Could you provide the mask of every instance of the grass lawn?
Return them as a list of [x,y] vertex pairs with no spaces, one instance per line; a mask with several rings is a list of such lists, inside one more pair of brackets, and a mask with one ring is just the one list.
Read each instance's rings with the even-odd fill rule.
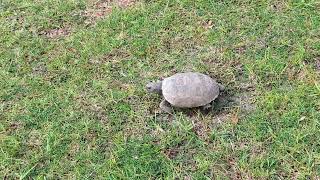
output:
[[[320,179],[320,2],[316,0],[228,0],[161,0],[98,2],[91,0],[41,0],[1,0],[0,5],[0,179],[186,179]],[[207,74],[226,86],[226,90],[217,101],[215,107],[207,114],[198,109],[182,110],[176,109],[173,116],[159,112],[160,96],[145,93],[145,86],[147,82],[185,71],[197,71]]]

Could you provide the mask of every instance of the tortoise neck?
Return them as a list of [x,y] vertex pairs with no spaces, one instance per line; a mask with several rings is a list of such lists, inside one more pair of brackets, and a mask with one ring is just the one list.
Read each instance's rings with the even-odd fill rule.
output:
[[156,89],[156,93],[160,95],[162,95],[162,81],[158,81],[156,84],[156,88],[154,89]]

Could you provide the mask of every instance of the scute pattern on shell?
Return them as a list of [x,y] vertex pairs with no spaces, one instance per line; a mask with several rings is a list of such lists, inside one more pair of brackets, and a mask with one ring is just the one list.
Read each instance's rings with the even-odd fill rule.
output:
[[178,73],[170,77],[164,79],[162,85],[162,92],[165,99],[172,105],[176,107],[187,108],[203,106],[209,103],[215,99],[219,94],[219,87],[216,81],[206,75],[199,73],[191,72],[186,73]]

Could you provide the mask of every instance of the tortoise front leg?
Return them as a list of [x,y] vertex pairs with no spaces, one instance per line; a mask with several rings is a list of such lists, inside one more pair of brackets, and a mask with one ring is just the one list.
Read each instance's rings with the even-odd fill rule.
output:
[[160,109],[165,112],[171,114],[172,114],[172,110],[173,111],[171,106],[169,102],[164,99],[160,104]]
[[223,84],[218,83],[219,89],[220,91],[224,91],[225,90],[225,86],[221,85]]

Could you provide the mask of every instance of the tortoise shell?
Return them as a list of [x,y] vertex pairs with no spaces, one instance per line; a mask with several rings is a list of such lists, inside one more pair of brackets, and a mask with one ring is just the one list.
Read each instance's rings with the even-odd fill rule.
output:
[[203,106],[211,102],[218,97],[220,92],[218,83],[214,80],[208,76],[200,73],[192,72],[188,72],[186,73],[178,73],[170,77],[164,79],[162,83],[162,93],[164,97],[172,106],[184,108],[189,108]]

